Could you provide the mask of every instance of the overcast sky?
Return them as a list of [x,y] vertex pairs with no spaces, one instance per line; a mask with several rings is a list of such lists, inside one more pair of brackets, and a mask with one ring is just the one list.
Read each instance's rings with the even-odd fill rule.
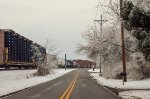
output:
[[46,40],[47,39],[52,39],[56,47],[60,53],[59,57],[63,57],[65,53],[68,55],[68,58],[75,59],[80,58],[84,58],[83,56],[79,56],[74,53],[77,46],[77,44],[81,43],[84,41],[81,36],[81,33],[85,30],[88,25],[92,25],[93,24],[94,16],[95,18],[96,9],[95,7],[98,1],[99,0],[0,0],[0,28],[3,29],[12,29],[17,32],[26,37],[42,45]]

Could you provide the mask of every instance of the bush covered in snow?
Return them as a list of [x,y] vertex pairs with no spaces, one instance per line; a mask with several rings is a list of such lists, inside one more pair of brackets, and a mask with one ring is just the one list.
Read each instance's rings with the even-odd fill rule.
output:
[[131,67],[130,65],[131,69],[132,70],[129,70],[134,72],[129,72],[129,76],[130,74],[129,79],[131,77],[135,77],[135,79],[140,79],[149,78],[150,76],[150,63],[146,61],[145,60],[143,54],[139,52],[136,53],[131,56],[133,57],[133,61],[131,63]]
[[58,60],[57,55],[58,54],[54,53],[54,48],[52,45],[48,50],[47,46],[48,48],[49,41],[47,41],[47,43],[44,47],[46,50],[47,48],[47,53],[43,54],[41,53],[40,48],[41,47],[33,46],[32,45],[33,49],[33,54],[34,52],[33,57],[34,61],[35,59],[36,64],[38,67],[37,73],[35,73],[35,75],[40,76],[45,76],[53,72],[53,70],[51,69],[58,67]]
[[[127,78],[129,79],[136,80],[140,80],[148,78],[150,78],[150,63],[146,61],[145,60],[143,54],[139,52],[135,53],[132,55],[132,61],[128,62],[127,65]],[[116,79],[120,79],[123,77],[119,74],[121,74],[123,69],[122,64],[123,63],[119,63],[115,64],[115,65],[111,72],[113,72],[110,74],[112,74],[111,78]]]

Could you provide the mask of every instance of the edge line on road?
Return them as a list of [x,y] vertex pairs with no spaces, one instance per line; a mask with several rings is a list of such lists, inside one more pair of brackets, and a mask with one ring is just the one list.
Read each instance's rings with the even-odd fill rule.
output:
[[[101,84],[100,84],[102,87],[111,93],[115,96],[119,98],[120,98],[120,97],[107,88]],[[93,78],[90,74],[91,73],[88,74],[91,79],[94,80],[99,84],[96,79]]]

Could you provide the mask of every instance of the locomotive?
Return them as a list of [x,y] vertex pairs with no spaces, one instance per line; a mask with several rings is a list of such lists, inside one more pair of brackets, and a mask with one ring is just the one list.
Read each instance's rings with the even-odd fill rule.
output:
[[34,54],[35,53],[31,50],[33,50],[33,46],[36,46],[40,48],[42,52],[40,53],[45,54],[46,54],[46,49],[40,45],[36,43],[35,43],[31,40],[30,40],[10,29],[0,29],[0,68],[3,68],[8,69],[12,67],[23,68],[37,68],[36,62],[32,57]]

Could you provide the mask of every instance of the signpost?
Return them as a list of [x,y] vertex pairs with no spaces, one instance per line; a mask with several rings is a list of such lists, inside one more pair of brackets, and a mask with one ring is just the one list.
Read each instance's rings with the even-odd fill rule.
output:
[[65,71],[66,69],[66,53],[65,55]]

